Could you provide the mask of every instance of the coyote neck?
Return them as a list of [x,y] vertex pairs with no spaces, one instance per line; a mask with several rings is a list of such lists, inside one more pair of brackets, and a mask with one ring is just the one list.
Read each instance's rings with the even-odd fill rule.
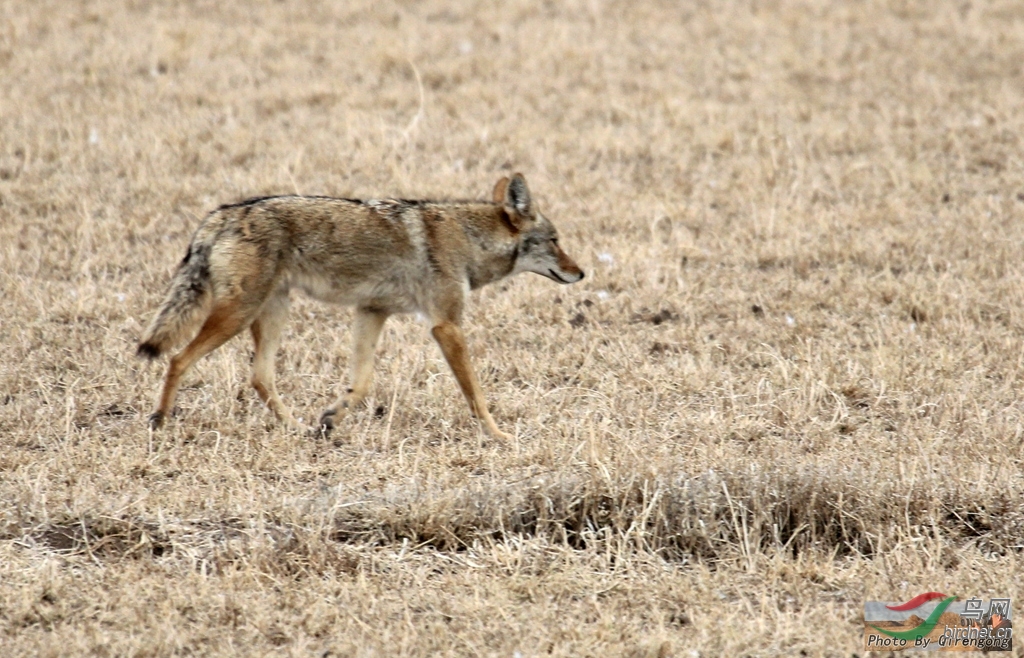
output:
[[510,226],[506,225],[496,213],[494,217],[478,218],[464,218],[462,224],[469,244],[470,252],[466,267],[470,288],[474,290],[512,274],[518,252],[518,240]]

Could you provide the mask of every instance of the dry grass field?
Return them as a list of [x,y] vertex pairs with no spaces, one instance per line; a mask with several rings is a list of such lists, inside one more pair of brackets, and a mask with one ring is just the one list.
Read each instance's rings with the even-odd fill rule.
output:
[[[1024,6],[1013,1],[839,1],[378,3],[0,0],[0,653],[6,656],[296,655],[387,656],[860,656],[864,599],[903,600],[923,591],[1024,599],[1024,162]],[[474,293],[466,322],[472,357],[499,425],[516,439],[503,446],[479,432],[430,333],[416,318],[393,318],[382,337],[372,401],[325,440],[278,428],[248,384],[251,341],[241,336],[199,364],[185,381],[175,418],[155,434],[145,424],[166,364],[136,360],[134,351],[199,220],[218,204],[264,194],[486,198],[496,178],[520,170],[588,278],[567,288],[530,274]],[[299,416],[313,420],[347,382],[351,311],[297,297],[278,361],[278,389]]]

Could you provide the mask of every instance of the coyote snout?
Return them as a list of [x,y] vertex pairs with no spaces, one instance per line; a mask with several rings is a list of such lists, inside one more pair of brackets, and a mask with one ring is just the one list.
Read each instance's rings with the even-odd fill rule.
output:
[[565,285],[583,279],[583,271],[560,247],[554,225],[536,209],[523,175],[516,174],[495,184],[491,201],[457,201],[362,200],[322,197],[284,196],[257,198],[221,207],[209,214],[198,228],[170,284],[166,298],[139,344],[138,353],[154,359],[199,328],[184,350],[172,357],[157,407],[150,417],[151,427],[159,427],[171,410],[182,377],[194,363],[248,327],[255,343],[252,385],[278,419],[292,427],[301,426],[278,396],[274,381],[274,360],[288,312],[290,289],[298,288],[317,299],[356,307],[351,385],[320,417],[320,430],[330,431],[339,415],[363,401],[372,383],[373,357],[379,334],[389,315],[419,311],[432,321],[432,332],[473,411],[493,438],[509,438],[494,424],[470,361],[460,325],[468,291],[523,271],[535,272]]

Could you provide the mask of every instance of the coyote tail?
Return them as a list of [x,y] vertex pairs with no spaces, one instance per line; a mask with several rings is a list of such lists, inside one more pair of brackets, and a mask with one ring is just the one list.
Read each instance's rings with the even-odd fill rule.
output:
[[208,315],[212,295],[209,264],[209,245],[199,245],[192,243],[173,277],[168,292],[158,312],[141,339],[137,349],[138,356],[154,359],[172,347],[199,324]]

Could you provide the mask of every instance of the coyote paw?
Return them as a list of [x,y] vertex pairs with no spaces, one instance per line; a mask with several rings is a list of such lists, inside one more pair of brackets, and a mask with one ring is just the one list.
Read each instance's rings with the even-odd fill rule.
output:
[[486,433],[493,439],[501,443],[507,444],[511,443],[515,438],[511,435],[506,433],[499,430],[491,430]]
[[320,433],[326,436],[335,428],[334,418],[337,412],[331,408],[322,413],[319,422],[319,429]]
[[162,426],[164,419],[164,413],[160,411],[154,411],[148,418],[148,425],[149,429],[153,430],[157,430]]

